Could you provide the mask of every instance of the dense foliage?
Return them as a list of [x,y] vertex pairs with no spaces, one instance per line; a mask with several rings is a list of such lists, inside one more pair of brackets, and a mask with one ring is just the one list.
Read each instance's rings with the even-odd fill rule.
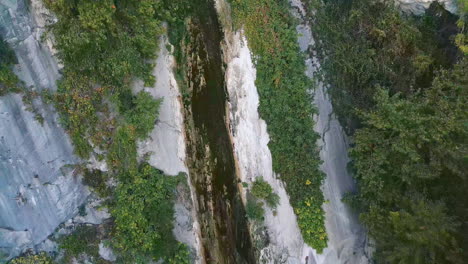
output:
[[[175,186],[181,181],[181,177],[166,177],[157,170],[145,163],[140,163],[137,158],[137,140],[146,138],[153,128],[161,101],[153,99],[149,93],[142,91],[136,94],[131,91],[131,84],[136,79],[142,79],[148,87],[155,82],[152,72],[154,66],[152,62],[157,52],[159,37],[162,32],[160,19],[168,16],[162,1],[152,0],[133,1],[129,0],[78,1],[72,0],[45,0],[46,4],[58,18],[58,22],[50,26],[50,31],[54,36],[59,57],[65,66],[54,100],[63,125],[69,133],[77,154],[86,159],[92,156],[107,163],[109,171],[105,173],[85,170],[84,181],[102,196],[110,198],[107,202],[114,221],[112,225],[110,244],[118,252],[119,261],[145,263],[162,258],[167,261],[177,259],[188,259],[188,250],[183,246],[179,246],[172,234]],[[84,244],[71,245],[65,237],[66,252],[88,251]],[[118,183],[116,187],[110,187],[105,184],[110,178],[115,178]]]
[[368,110],[376,103],[372,100],[377,87],[381,86],[393,93],[400,92],[405,95],[430,86],[435,73],[440,67],[448,68],[455,62],[458,51],[451,41],[450,36],[454,35],[457,31],[455,24],[457,18],[446,11],[439,4],[433,4],[426,15],[419,18],[405,15],[398,10],[393,1],[373,1],[367,0],[345,1],[319,1],[309,0],[310,6],[318,11],[310,16],[314,25],[314,34],[321,40],[316,42],[316,48],[321,59],[322,68],[326,73],[326,82],[331,84],[329,92],[333,98],[334,108],[343,124],[350,131],[359,125],[359,119],[356,115],[355,109]]
[[260,0],[231,0],[237,26],[242,26],[254,56],[257,72],[256,84],[260,98],[259,112],[268,125],[268,131],[271,139],[269,145],[272,155],[274,171],[280,174],[281,179],[286,183],[286,189],[290,197],[290,201],[298,217],[298,223],[303,235],[305,242],[320,252],[326,247],[327,239],[324,224],[324,213],[321,206],[324,201],[323,195],[320,189],[324,176],[319,169],[320,160],[316,143],[318,136],[313,130],[314,125],[311,92],[312,84],[305,74],[304,58],[301,54],[297,42],[296,24],[289,12],[289,6],[288,1]]
[[[63,257],[62,261],[65,263],[72,263],[74,258],[78,260],[85,256],[90,258],[93,263],[105,263],[99,256],[99,245],[100,241],[97,237],[97,228],[93,226],[82,225],[77,227],[70,235],[61,237],[58,241],[59,247],[63,253]],[[84,253],[86,255],[79,256]]]
[[[257,177],[253,183],[250,191],[247,195],[246,214],[248,218],[254,221],[260,221],[264,219],[264,215],[265,211],[263,207],[265,203],[272,209],[276,209],[280,201],[280,197],[273,190],[270,184],[263,179],[263,177]],[[246,183],[246,187],[248,186]]]
[[261,221],[264,219],[264,215],[265,211],[263,207],[263,203],[258,201],[256,198],[249,195],[247,199],[246,210],[246,214],[249,219],[255,221]]
[[176,253],[172,258],[168,260],[168,263],[171,264],[188,264],[192,263],[189,249],[188,248],[185,244],[179,243],[178,246]]
[[265,181],[262,177],[259,177],[253,182],[251,191],[253,196],[257,197],[256,198],[265,200],[268,206],[272,208],[276,208],[278,206],[280,198],[279,197],[273,190],[270,184]]
[[[380,263],[464,263],[468,255],[468,203],[466,198],[468,162],[468,63],[460,36],[466,37],[464,22],[458,22],[460,29],[455,26],[457,18],[443,10],[440,5],[434,3],[424,16],[417,18],[404,15],[395,8],[392,2],[359,0],[351,2],[337,1],[315,2],[316,14],[313,20],[320,43],[317,48],[321,56],[326,81],[330,84],[331,95],[342,120],[352,120],[354,125],[354,146],[351,150],[352,164],[359,186],[359,192],[348,199],[360,212],[360,218],[367,228],[376,245],[375,260]],[[462,13],[460,21],[465,21],[467,16]]]
[[467,206],[465,190],[468,185],[467,179],[468,131],[466,124],[468,117],[468,65],[465,59],[453,71],[441,73],[435,80],[433,86],[425,92],[403,100],[399,95],[389,97],[386,91],[379,91],[376,96],[377,107],[363,116],[365,124],[355,135],[356,145],[351,152],[356,170],[356,177],[360,183],[360,192],[355,198],[364,210],[361,214],[361,218],[368,227],[371,235],[376,239],[378,248],[377,257],[391,263],[462,263],[461,246],[454,238],[466,236],[466,227],[458,228],[467,216],[466,210]]
[[465,55],[468,55],[468,29],[467,25],[468,21],[468,1],[466,0],[457,0],[459,11],[460,17],[457,23],[460,30],[459,34],[457,34],[455,41],[457,45],[460,49]]
[[174,207],[173,203],[175,196],[174,189],[178,182],[186,179],[183,177],[168,177],[163,175],[156,169],[145,163],[138,168],[138,173],[127,173],[123,176],[127,179],[117,187],[115,204],[112,208],[112,214],[115,218],[115,245],[118,250],[124,252],[127,260],[138,260],[142,263],[146,263],[145,256],[152,256],[157,259],[172,255],[177,249],[177,244],[172,234],[173,224]]
[[92,148],[88,138],[83,136],[88,134],[93,146],[103,149],[110,143],[108,139],[112,137],[113,128],[123,122],[117,118],[112,118],[109,112],[109,104],[105,97],[115,104],[128,123],[134,125],[139,138],[145,137],[153,127],[156,116],[156,110],[159,103],[143,92],[135,96],[131,93],[130,88],[131,81],[137,78],[143,79],[147,85],[152,85],[155,80],[151,72],[154,65],[148,59],[154,58],[158,45],[158,36],[162,31],[159,21],[156,17],[156,11],[161,8],[159,2],[150,0],[140,1],[72,1],[62,0],[58,1],[46,0],[47,5],[58,17],[58,22],[51,27],[59,53],[59,57],[65,65],[64,76],[59,84],[56,104],[65,127],[69,132],[75,146],[76,154],[87,159]]
[[14,91],[19,81],[17,77],[12,70],[12,66],[17,63],[17,59],[14,53],[9,46],[4,40],[0,38],[0,97],[8,93]]
[[33,255],[29,255],[20,257],[13,259],[9,262],[7,263],[12,264],[53,264],[53,261],[44,253],[39,253],[41,254]]
[[93,81],[102,85],[109,86],[115,91],[124,89],[132,78],[139,77],[146,81],[149,86],[154,81],[151,72],[153,65],[147,62],[147,58],[154,58],[158,44],[157,37],[161,32],[160,22],[155,17],[159,8],[159,1],[147,0],[139,1],[121,0],[117,1],[109,0],[98,1],[46,0],[47,6],[58,16],[58,21],[52,28],[59,52],[59,56],[65,65],[68,72],[78,72],[82,75],[88,77]]
[[138,138],[146,138],[151,131],[154,127],[155,122],[154,121],[157,116],[159,107],[162,101],[163,100],[154,100],[149,93],[141,91],[135,95],[137,96],[129,95],[126,97],[128,101],[127,103],[121,111],[125,113],[125,117],[128,123],[132,125],[136,128],[136,134]]

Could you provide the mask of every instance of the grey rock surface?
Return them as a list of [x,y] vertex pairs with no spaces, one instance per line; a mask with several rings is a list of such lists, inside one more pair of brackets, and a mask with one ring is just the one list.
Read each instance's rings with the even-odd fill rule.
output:
[[72,219],[74,224],[91,224],[95,225],[102,224],[104,220],[109,219],[111,216],[109,212],[108,208],[102,206],[103,201],[98,199],[94,200],[92,199],[88,199],[86,204],[82,205],[84,210],[84,215],[82,215],[78,214],[77,216]]
[[108,261],[116,261],[117,258],[116,257],[114,253],[110,247],[105,246],[103,242],[102,241],[99,245],[99,255],[104,259]]
[[[77,162],[71,143],[65,132],[58,124],[58,117],[53,108],[37,100],[35,104],[44,118],[43,124],[39,123],[31,112],[27,111],[19,93],[0,97],[0,254],[7,258],[15,257],[27,248],[33,248],[47,238],[56,228],[61,223],[77,214],[79,205],[84,202],[89,193],[71,167],[65,166]],[[51,17],[37,0],[0,0],[0,32],[5,40],[11,45],[17,55],[18,61],[15,71],[28,88],[33,90],[56,89],[56,81],[59,77],[58,65],[47,42],[42,43],[40,39],[45,21]]]
[[[411,13],[415,15],[420,15],[424,14],[425,10],[429,8],[430,4],[436,0],[397,0],[396,3],[399,8],[405,12]],[[457,12],[457,5],[455,0],[438,0],[438,2],[442,4],[445,8],[448,11],[454,14]]]

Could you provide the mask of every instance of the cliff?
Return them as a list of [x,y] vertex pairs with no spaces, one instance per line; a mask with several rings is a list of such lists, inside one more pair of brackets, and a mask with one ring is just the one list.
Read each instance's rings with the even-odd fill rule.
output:
[[[58,117],[53,108],[37,99],[33,102],[44,119],[42,124],[36,119],[34,114],[27,110],[20,94],[10,94],[0,98],[0,251],[8,258],[17,255],[23,250],[34,247],[47,238],[59,224],[78,214],[78,208],[85,200],[89,193],[73,170],[69,165],[76,163],[77,159],[73,154],[73,148],[67,135],[58,122]],[[40,42],[44,30],[45,20],[51,18],[39,1],[32,0],[29,4],[22,0],[0,0],[0,31],[3,37],[15,51],[19,63],[14,70],[27,88],[37,92],[44,89],[56,90],[55,82],[59,77],[59,65],[52,55],[53,51],[47,43],[51,41]]]

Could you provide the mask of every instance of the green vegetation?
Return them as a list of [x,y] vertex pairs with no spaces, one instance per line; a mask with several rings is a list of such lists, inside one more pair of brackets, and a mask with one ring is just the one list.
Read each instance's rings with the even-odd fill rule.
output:
[[29,255],[20,257],[13,259],[9,262],[7,263],[14,264],[53,264],[53,260],[46,255],[48,254],[42,253],[35,255]]
[[274,193],[272,188],[268,182],[264,181],[262,177],[259,177],[253,182],[252,189],[251,188],[252,195],[259,199],[262,199],[266,201],[267,205],[274,209],[275,208],[277,207],[280,201],[278,194]]
[[258,200],[253,197],[249,196],[247,200],[246,209],[246,214],[249,219],[256,221],[260,221],[264,219],[264,214],[263,203],[258,201]]
[[178,246],[172,234],[173,225],[175,186],[181,181],[186,180],[185,177],[169,177],[165,176],[148,164],[143,164],[139,166],[138,173],[128,173],[124,176],[127,180],[119,185],[115,193],[116,199],[115,204],[112,208],[112,214],[115,218],[114,246],[125,256],[124,260],[130,261],[136,258],[144,264],[147,256],[151,256],[155,260],[175,254],[178,250]]
[[125,105],[121,111],[124,112],[128,123],[132,125],[136,128],[136,134],[138,138],[146,138],[151,131],[154,127],[155,119],[157,116],[159,107],[162,101],[163,100],[154,100],[149,93],[141,91],[135,96],[127,96],[126,99],[132,99],[129,104]]
[[[45,0],[46,5],[58,16],[58,22],[50,26],[50,31],[54,36],[59,57],[65,66],[62,79],[58,82],[58,89],[56,95],[50,96],[60,114],[61,123],[69,133],[74,145],[76,154],[86,160],[92,155],[107,162],[109,171],[105,173],[94,171],[84,170],[84,181],[103,197],[108,197],[107,202],[113,218],[110,243],[118,255],[118,261],[144,263],[162,258],[169,262],[188,258],[183,246],[178,245],[172,233],[173,223],[175,186],[185,179],[180,177],[167,177],[146,163],[139,163],[137,156],[137,140],[146,138],[153,128],[161,101],[153,99],[148,92],[132,93],[131,84],[136,79],[143,79],[146,86],[153,85],[155,80],[152,74],[153,65],[152,61],[157,53],[159,36],[163,32],[159,20],[169,16],[163,2],[152,0],[111,0],[95,1]],[[92,236],[80,239],[88,243],[71,242],[83,233],[73,234],[63,239],[62,248],[72,256],[85,252],[94,255]],[[110,187],[105,184],[110,177],[119,181],[117,187]]]
[[[46,4],[58,17],[59,21],[50,28],[56,40],[60,58],[65,65],[64,76],[59,84],[56,102],[57,108],[61,114],[62,122],[69,132],[75,147],[76,153],[83,158],[88,158],[92,148],[88,138],[94,146],[104,150],[111,142],[107,139],[111,138],[115,127],[126,121],[134,126],[140,139],[145,137],[154,124],[159,103],[143,92],[135,96],[131,94],[130,87],[131,81],[138,77],[144,80],[146,85],[151,85],[155,82],[151,72],[154,65],[147,61],[154,58],[158,47],[158,37],[162,30],[156,17],[156,11],[161,8],[157,2],[149,0],[141,1],[67,1],[63,0],[57,1],[47,0]],[[108,99],[116,106],[125,120],[111,117],[109,108],[112,106],[104,99]]]
[[58,243],[61,250],[64,254],[62,261],[64,263],[72,263],[73,257],[80,262],[84,256],[83,254],[90,258],[93,263],[105,263],[105,261],[99,258],[99,243],[98,232],[97,227],[93,226],[81,225],[76,228],[70,235],[59,238]]
[[0,97],[10,92],[15,92],[18,90],[17,85],[19,81],[17,77],[12,70],[12,66],[17,63],[17,59],[14,53],[10,48],[8,44],[4,40],[0,38]]
[[[279,205],[280,199],[278,195],[274,193],[272,188],[268,182],[264,181],[263,177],[257,177],[252,185],[251,192],[247,194],[246,214],[248,218],[254,221],[260,221],[264,219],[264,215],[265,211],[263,207],[265,201],[268,206],[274,209]],[[245,182],[246,186],[244,187],[249,187]]]
[[110,196],[112,191],[108,185],[107,187],[107,182],[109,178],[108,174],[99,170],[84,169],[83,174],[83,184],[84,184],[92,188],[100,197],[104,198]]
[[190,252],[188,248],[185,244],[179,243],[176,254],[175,254],[173,258],[169,259],[168,263],[171,264],[190,264],[191,262]]
[[423,93],[403,99],[399,95],[389,96],[387,91],[379,90],[375,99],[377,103],[375,109],[363,115],[364,125],[355,135],[355,146],[351,151],[357,178],[360,184],[360,193],[354,197],[362,210],[361,219],[377,242],[378,249],[376,257],[386,263],[463,263],[461,243],[455,241],[466,239],[466,226],[459,229],[461,223],[467,216],[466,190],[468,183],[466,179],[468,146],[466,142],[468,131],[466,124],[468,117],[468,63],[464,59],[452,72],[443,72],[436,77],[432,87]]
[[368,110],[374,106],[373,97],[378,86],[384,87],[393,94],[399,92],[405,95],[430,87],[436,71],[440,68],[449,68],[455,62],[458,51],[449,38],[458,30],[454,24],[457,18],[446,11],[438,4],[433,4],[425,16],[419,18],[406,16],[394,5],[393,1],[372,2],[368,0],[359,0],[350,2],[336,1],[329,1],[325,2],[309,0],[311,6],[318,11],[315,15],[310,15],[315,24],[314,33],[321,41],[316,41],[323,71],[326,72],[325,79],[327,83],[331,84],[329,91],[333,99],[334,108],[339,117],[342,124],[350,131],[359,126],[360,119],[355,110]]
[[[324,201],[323,195],[320,189],[324,176],[319,169],[320,160],[316,143],[318,136],[313,130],[313,115],[311,91],[312,83],[305,75],[305,64],[297,43],[296,22],[290,15],[288,1],[284,0],[277,1],[271,0],[231,0],[235,23],[239,27],[243,26],[250,48],[253,53],[257,71],[256,85],[260,98],[259,112],[268,125],[268,131],[270,139],[269,147],[272,153],[274,171],[280,174],[281,178],[286,184],[286,189],[290,197],[290,201],[298,217],[298,223],[304,238],[305,242],[320,252],[326,247],[327,239],[324,224],[324,213],[321,206]],[[249,211],[249,203],[246,210]]]
[[142,78],[148,86],[154,82],[151,72],[153,65],[146,60],[150,58],[154,58],[158,47],[157,37],[162,31],[160,24],[156,17],[156,13],[160,7],[157,1],[148,0],[138,1],[131,1],[127,0],[117,1],[109,0],[97,1],[85,0],[87,1],[45,0],[47,5],[58,17],[58,22],[51,28],[60,51],[59,56],[66,66],[66,72],[78,72],[82,75],[88,77],[95,83],[107,86],[114,92],[122,91],[133,78]]
[[460,31],[457,35],[455,39],[456,44],[465,55],[468,55],[468,30],[467,26],[468,18],[468,1],[466,0],[459,0],[455,1],[457,2],[459,10],[460,17],[457,23],[457,24],[460,29]]
[[358,181],[359,192],[346,199],[359,210],[361,220],[368,229],[376,244],[375,260],[379,263],[464,263],[468,256],[468,226],[466,222],[468,203],[466,199],[468,160],[468,61],[462,39],[466,37],[466,14],[462,13],[458,23],[456,17],[446,12],[434,2],[423,17],[405,16],[389,2],[358,0],[353,2],[341,1],[314,2],[315,14],[313,18],[315,33],[320,41],[317,47],[320,54],[326,81],[331,85],[330,90],[334,104],[341,118],[354,134],[354,145],[350,152],[355,176]]

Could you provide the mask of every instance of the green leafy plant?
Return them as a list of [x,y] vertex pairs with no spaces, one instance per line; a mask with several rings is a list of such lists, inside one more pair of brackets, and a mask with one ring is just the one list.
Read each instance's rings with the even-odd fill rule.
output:
[[83,184],[84,184],[90,187],[103,198],[107,197],[111,195],[111,191],[109,187],[107,185],[108,175],[104,172],[97,170],[85,169],[83,175]]
[[136,133],[139,138],[146,138],[151,131],[154,127],[158,112],[159,107],[162,101],[163,100],[154,100],[149,93],[142,91],[132,98],[132,106],[128,110],[124,112],[128,123],[133,125],[136,129]]
[[248,218],[255,221],[259,221],[263,220],[264,216],[264,214],[263,203],[260,202],[256,199],[252,197],[249,197],[247,200],[246,209],[246,213]]
[[72,263],[72,258],[80,259],[80,255],[85,254],[91,257],[96,261],[100,258],[98,251],[99,240],[96,226],[81,225],[76,228],[72,234],[61,237],[58,241],[59,247],[64,253],[63,261],[66,263]]
[[379,90],[375,98],[377,105],[375,111],[362,113],[366,125],[355,133],[355,146],[351,151],[360,191],[354,198],[362,211],[360,217],[368,227],[371,235],[376,239],[377,245],[376,257],[380,260],[393,263],[459,263],[463,257],[460,242],[467,238],[464,226],[460,226],[453,220],[467,218],[466,209],[468,205],[463,199],[468,183],[465,176],[468,169],[466,161],[468,131],[464,120],[468,119],[467,83],[468,69],[465,58],[451,72],[444,71],[436,77],[432,87],[423,93],[413,95],[409,98],[403,98],[399,95],[389,96],[388,91]]
[[0,97],[10,92],[18,92],[19,88],[17,87],[19,80],[12,70],[12,66],[17,63],[17,59],[14,53],[9,46],[4,40],[0,38]]
[[30,255],[18,257],[14,259],[7,263],[12,264],[52,264],[54,263],[52,260],[46,253],[43,252],[36,255]]
[[306,0],[310,7],[308,16],[314,25],[314,34],[318,40],[315,46],[321,61],[321,65],[326,83],[330,84],[328,91],[332,99],[334,110],[347,131],[351,132],[360,125],[361,121],[357,112],[371,110],[375,103],[373,97],[378,87],[383,87],[394,93],[398,92],[404,95],[408,95],[419,89],[425,89],[430,87],[436,71],[440,68],[450,68],[456,61],[458,52],[451,38],[454,37],[456,17],[448,12],[439,3],[433,3],[424,15],[420,17],[409,16],[402,12],[393,1],[382,1],[358,0],[350,2],[338,1],[326,1]]
[[456,35],[455,42],[462,52],[466,55],[468,55],[468,28],[466,24],[468,20],[468,1],[466,0],[458,0],[455,2],[457,2],[459,10],[460,17],[457,23],[458,27],[460,28],[460,32]]
[[192,259],[191,258],[189,249],[185,244],[181,243],[179,243],[177,250],[174,256],[170,259],[168,260],[169,264],[188,264],[192,263]]
[[165,176],[148,164],[142,164],[137,173],[125,176],[131,177],[131,181],[124,182],[117,187],[115,204],[112,208],[112,214],[115,218],[114,247],[121,251],[122,256],[127,260],[138,257],[144,259],[146,256],[155,260],[161,258],[172,255],[177,249],[177,244],[172,234],[174,209],[173,203],[175,194],[174,189],[178,182],[182,178]]
[[280,198],[279,197],[276,193],[274,193],[272,188],[269,183],[268,183],[261,177],[257,177],[255,181],[253,182],[251,192],[252,190],[252,195],[259,199],[261,199],[265,200],[269,207],[275,208],[278,206]]

